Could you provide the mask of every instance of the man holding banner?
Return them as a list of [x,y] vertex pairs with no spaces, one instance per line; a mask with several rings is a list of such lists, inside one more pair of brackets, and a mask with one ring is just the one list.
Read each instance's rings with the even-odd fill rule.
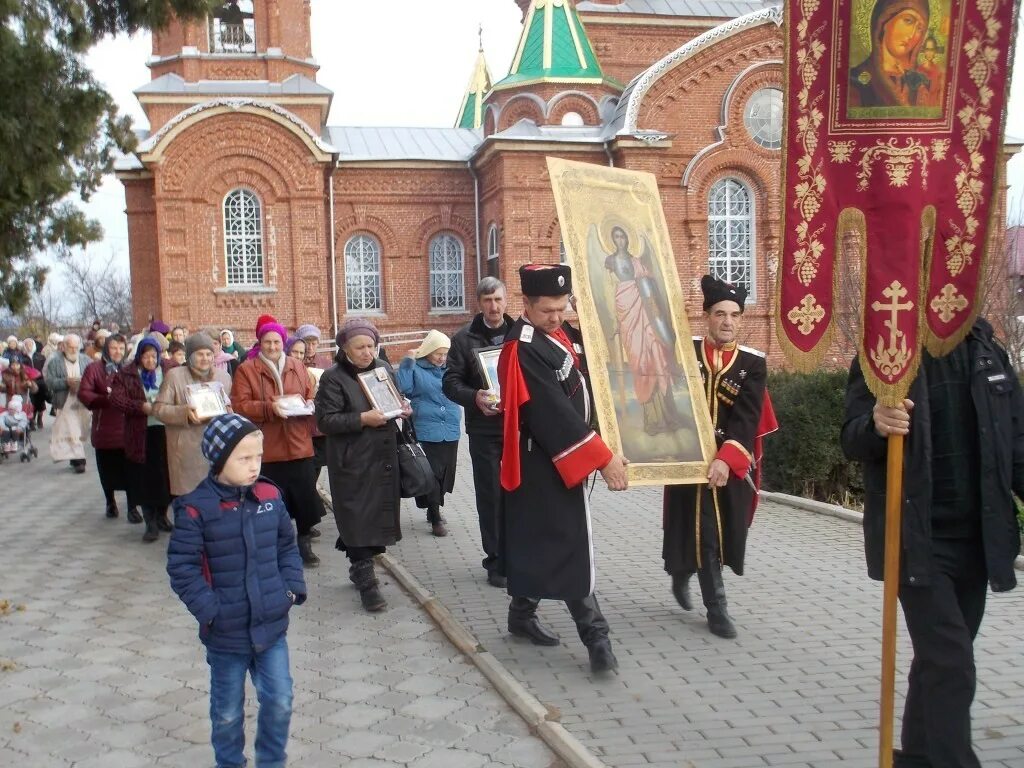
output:
[[[864,524],[871,574],[884,577],[878,765],[893,766],[896,603],[900,598],[915,645],[904,746],[899,765],[972,767],[979,763],[971,751],[968,714],[974,687],[970,640],[981,619],[984,577],[997,589],[1011,588],[1003,560],[1016,526],[1007,524],[1016,462],[1024,460],[1015,442],[1022,414],[1014,373],[984,323],[975,324],[987,252],[997,220],[1004,125],[1018,3],[1014,0],[804,0],[786,4],[786,93],[783,245],[779,273],[777,326],[781,345],[796,367],[810,371],[820,364],[834,336],[836,307],[837,257],[844,242],[856,242],[861,264],[861,339],[850,382],[844,444],[850,454],[864,459],[870,482]],[[935,661],[935,648],[944,642],[954,657]],[[904,436],[910,438],[910,454],[904,462]]]
[[945,357],[935,358],[925,352],[919,372],[904,403],[896,408],[879,405],[868,390],[858,361],[852,364],[846,399],[846,418],[840,438],[847,457],[863,463],[866,494],[864,516],[865,550],[870,578],[883,579],[886,465],[886,437],[906,434],[906,478],[904,486],[903,547],[899,597],[914,650],[903,717],[902,747],[893,764],[899,768],[978,768],[980,764],[971,747],[970,707],[975,693],[974,641],[984,613],[987,584],[998,593],[1015,587],[1014,561],[1020,547],[1012,492],[1024,496],[1024,404],[1019,383],[1005,352],[994,340],[991,325],[979,318],[964,341]]

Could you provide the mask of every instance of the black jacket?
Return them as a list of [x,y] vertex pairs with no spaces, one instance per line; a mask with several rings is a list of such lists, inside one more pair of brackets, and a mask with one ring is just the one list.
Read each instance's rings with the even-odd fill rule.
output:
[[[991,325],[979,318],[965,340],[971,365],[971,394],[977,416],[979,453],[981,528],[989,582],[994,592],[1011,590],[1017,585],[1013,562],[1021,546],[1012,493],[1024,495],[1024,405],[1020,384],[1003,348],[994,339]],[[908,398],[914,402],[910,431],[905,443],[902,533],[901,583],[913,586],[928,586],[932,546],[931,501],[932,486],[930,405],[925,371],[922,367],[910,390]],[[875,433],[872,410],[876,402],[866,385],[858,360],[853,360],[846,392],[846,413],[840,441],[847,458],[863,462],[865,491],[864,538],[869,577],[879,580],[883,579],[887,441]]]
[[[461,405],[465,408],[467,434],[502,436],[503,420],[500,414],[493,416],[485,416],[476,405],[475,397],[478,390],[484,390],[488,388],[473,350],[491,346],[482,313],[478,313],[471,322],[459,330],[453,337],[447,360],[447,369],[443,377],[442,391],[448,399]],[[509,330],[515,321],[507,315],[503,316]]]
[[[400,513],[400,482],[397,452],[397,430],[393,420],[378,428],[362,427],[360,414],[371,407],[351,365],[340,352],[335,365],[323,373],[315,399],[316,425],[326,437],[326,462],[335,518],[342,541],[346,547],[390,546],[401,540]],[[373,368],[384,368],[393,379],[391,365],[376,358]]]

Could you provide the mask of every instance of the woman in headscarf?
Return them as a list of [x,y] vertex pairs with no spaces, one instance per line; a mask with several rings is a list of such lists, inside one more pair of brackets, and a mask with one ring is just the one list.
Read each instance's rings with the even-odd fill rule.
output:
[[[398,465],[396,425],[371,404],[359,382],[358,374],[379,369],[379,375],[394,379],[391,365],[375,357],[380,335],[372,322],[364,318],[350,318],[343,325],[336,339],[339,349],[335,364],[322,375],[316,398],[317,427],[327,436],[327,465],[335,518],[339,532],[336,547],[345,552],[350,562],[349,576],[359,592],[363,607],[370,612],[385,610],[386,602],[380,593],[372,558],[401,539],[400,512],[400,479]],[[406,407],[401,414],[406,418],[412,414],[411,408]]]
[[214,329],[205,329],[203,332],[210,338],[213,346],[214,354],[214,368],[222,371],[231,376],[237,366],[237,358],[225,352],[224,352],[220,334]]
[[310,405],[314,394],[311,378],[302,363],[284,354],[284,343],[288,332],[273,319],[260,318],[263,322],[257,329],[258,350],[256,356],[246,359],[237,369],[233,383],[232,403],[234,411],[256,423],[265,434],[262,473],[281,488],[288,511],[296,521],[298,547],[304,564],[311,567],[319,564],[319,559],[312,551],[312,529],[323,515],[323,504],[316,489],[311,432],[311,415],[297,415],[282,404],[282,398],[299,399]]
[[443,537],[448,533],[440,509],[444,504],[444,496],[453,490],[457,464],[458,447],[461,434],[461,408],[442,393],[442,383],[451,342],[448,336],[437,330],[431,330],[418,348],[400,363],[396,378],[399,389],[411,401],[414,414],[413,422],[417,438],[421,443],[432,468],[437,482],[430,495],[416,496],[416,506],[427,511],[427,520],[434,536]]
[[60,333],[52,332],[48,335],[46,345],[41,349],[45,360],[49,360],[52,355],[59,350],[59,347],[63,341],[63,337]]
[[15,396],[21,396],[24,402],[28,401],[29,396],[33,395],[39,390],[36,382],[30,378],[21,358],[15,358],[9,362],[8,367],[3,370],[2,377],[3,391],[8,402]]
[[235,340],[233,332],[229,329],[224,329],[220,331],[220,338],[222,347],[222,351],[232,356],[238,361],[244,356],[245,350]]
[[918,105],[919,92],[927,91],[930,84],[927,77],[917,69],[917,57],[925,40],[929,25],[930,9],[928,0],[877,0],[871,14],[871,52],[862,62],[850,70],[848,101],[849,107],[912,107]]
[[304,342],[305,350],[303,361],[307,368],[316,368],[325,370],[334,363],[330,355],[318,352],[321,339],[321,333],[317,326],[310,324],[305,324],[298,327],[295,336]]
[[130,464],[131,499],[140,506],[146,526],[142,539],[146,542],[157,541],[160,530],[171,531],[171,525],[167,518],[167,508],[170,502],[169,482],[167,464],[165,426],[153,415],[155,402],[163,380],[163,372],[160,365],[160,345],[156,339],[148,336],[139,341],[134,361],[125,366],[114,376],[110,401],[125,414],[124,440],[126,456]]
[[189,400],[190,387],[203,386],[219,389],[226,403],[230,400],[232,381],[227,373],[214,367],[214,348],[212,340],[204,333],[197,333],[188,337],[184,343],[185,363],[166,372],[153,408],[153,415],[166,426],[168,473],[172,498],[189,493],[209,475],[209,464],[201,450],[202,437],[206,422],[200,419]]
[[2,353],[2,357],[10,362],[14,360],[18,360],[25,364],[24,353],[23,355],[18,338],[14,335],[7,336],[6,345]]
[[[114,334],[105,339],[100,360],[95,361],[86,368],[78,393],[78,400],[92,413],[91,442],[95,452],[97,468],[106,503],[106,518],[118,518],[119,513],[114,494],[116,490],[129,491],[129,471],[124,449],[124,413],[113,406],[110,397],[115,375],[120,371],[126,351],[126,341],[122,335]],[[127,519],[129,523],[137,524],[143,521],[129,493]]]
[[42,429],[43,425],[43,419],[48,393],[42,373],[45,367],[46,359],[36,341],[31,338],[26,338],[23,342],[23,349],[27,358],[31,360],[30,366],[40,374],[35,381],[37,386],[31,397],[31,403],[34,411],[33,417],[36,428]]

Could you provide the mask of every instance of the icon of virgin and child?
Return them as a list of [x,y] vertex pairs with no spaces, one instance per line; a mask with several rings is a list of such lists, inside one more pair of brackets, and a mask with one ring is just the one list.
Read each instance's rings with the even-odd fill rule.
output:
[[[871,12],[869,50],[867,56],[849,70],[848,108],[894,107],[917,108],[942,107],[945,87],[945,67],[940,58],[946,49],[936,37],[935,29],[948,25],[948,18],[932,19],[932,10],[927,0],[876,0]],[[915,116],[911,111],[905,116]],[[893,116],[887,112],[882,116]]]
[[[591,264],[591,281],[603,331],[608,344],[613,388],[621,405],[627,400],[635,400],[642,412],[644,433],[651,436],[674,432],[689,424],[680,416],[673,394],[673,380],[682,380],[683,374],[675,353],[676,337],[663,286],[649,239],[641,234],[637,243],[631,237],[632,227],[622,221],[607,218],[601,225],[591,224],[588,240],[588,259]],[[631,394],[627,390],[625,371],[629,373]]]

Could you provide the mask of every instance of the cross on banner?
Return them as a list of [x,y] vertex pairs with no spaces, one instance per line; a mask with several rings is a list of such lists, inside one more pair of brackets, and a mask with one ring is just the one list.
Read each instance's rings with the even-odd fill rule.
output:
[[871,356],[883,374],[894,379],[900,374],[910,357],[904,332],[899,329],[899,313],[914,309],[913,301],[899,302],[908,295],[908,291],[899,281],[895,280],[881,292],[885,298],[891,300],[886,305],[879,301],[872,302],[871,309],[876,312],[888,312],[889,318],[884,321],[884,326],[889,329],[888,347],[884,347],[884,339],[879,335],[876,349],[872,351]]
[[788,312],[787,317],[790,321],[798,326],[801,333],[807,335],[813,331],[815,324],[819,322],[824,318],[826,313],[824,308],[817,303],[814,295],[808,294],[802,300],[800,306],[793,308]]

